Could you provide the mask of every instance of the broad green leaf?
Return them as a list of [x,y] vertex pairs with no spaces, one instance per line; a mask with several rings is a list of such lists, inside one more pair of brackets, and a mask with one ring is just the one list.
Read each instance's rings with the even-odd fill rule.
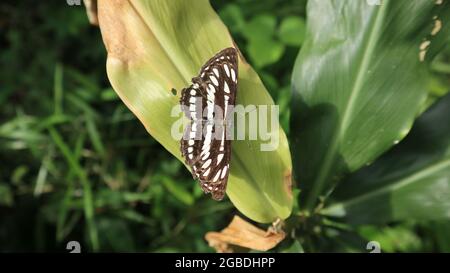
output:
[[[179,160],[184,162],[180,153],[180,142],[171,136],[171,126],[182,116],[171,117],[172,108],[179,106],[180,93],[172,94],[171,89],[180,90],[190,84],[191,78],[197,75],[201,66],[216,53],[223,49],[234,45],[226,27],[211,7],[207,0],[186,1],[182,0],[169,1],[157,0],[136,1],[100,0],[98,4],[99,20],[102,36],[108,52],[107,68],[108,76],[113,87],[123,101],[139,119],[151,135]],[[227,194],[233,203],[243,214],[258,222],[270,222],[278,218],[287,218],[291,212],[292,200],[290,188],[291,160],[285,133],[280,129],[278,149],[270,152],[260,151],[260,144],[267,141],[258,140],[252,141],[233,141],[233,150]],[[244,105],[273,105],[273,101],[258,76],[241,55],[239,65],[239,88],[236,103]]]
[[424,40],[429,39],[433,45],[438,37],[432,35],[435,12],[440,11],[441,19],[447,21],[450,17],[441,15],[449,10],[448,0],[438,6],[435,1],[384,0],[381,5],[370,5],[365,1],[337,0],[312,0],[308,2],[307,37],[296,63],[293,74],[293,93],[291,130],[296,176],[307,198],[307,208],[312,209],[319,195],[324,194],[347,172],[352,172],[371,162],[396,143],[406,136],[427,94],[427,61],[434,54],[419,51]]
[[330,216],[343,217],[349,222],[358,224],[365,223],[383,223],[398,220],[421,220],[450,219],[450,96],[449,94],[434,105],[417,120],[409,136],[401,143],[370,166],[359,171],[341,184],[332,195],[335,203],[324,209],[323,213]]

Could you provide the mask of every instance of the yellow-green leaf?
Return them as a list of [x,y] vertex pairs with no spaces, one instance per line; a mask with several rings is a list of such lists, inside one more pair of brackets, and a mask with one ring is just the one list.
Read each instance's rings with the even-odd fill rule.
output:
[[[192,77],[197,75],[201,66],[216,53],[227,47],[235,45],[226,27],[214,11],[207,0],[186,1],[146,0],[133,1],[109,0],[98,0],[98,19],[105,45],[108,52],[107,67],[108,76],[113,87],[123,101],[146,127],[147,131],[173,155],[183,162],[180,151],[180,142],[171,136],[171,126],[180,118],[171,116],[172,109],[179,104],[180,93],[173,95],[171,89],[180,90],[189,85]],[[279,136],[279,145],[276,150],[267,152],[260,150],[260,144],[266,142],[261,140],[249,141],[233,141],[233,151],[227,193],[232,202],[243,214],[258,222],[270,222],[278,218],[284,219],[289,216],[292,207],[291,184],[291,161],[288,144],[284,133],[280,127]],[[241,54],[239,68],[239,84],[237,103],[244,105],[273,105],[273,101],[257,75]]]

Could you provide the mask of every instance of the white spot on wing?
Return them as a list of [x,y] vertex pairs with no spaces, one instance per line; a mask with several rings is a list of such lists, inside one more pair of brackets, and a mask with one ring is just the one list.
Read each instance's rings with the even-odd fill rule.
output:
[[208,143],[206,146],[205,144],[202,148],[202,153],[200,154],[203,154],[209,151],[210,150],[210,146]]
[[225,134],[225,130],[222,130],[222,135],[220,147],[220,151],[224,151],[224,146]]
[[212,81],[214,85],[219,86],[218,80],[215,78],[217,77],[211,76],[209,77],[211,81]]
[[219,178],[221,171],[218,171],[216,175],[215,176],[212,181],[215,182],[217,182]]
[[219,77],[219,72],[217,68],[213,68],[213,71],[216,76]]
[[227,95],[225,95],[224,98],[224,115],[227,116],[228,112],[227,113],[228,109],[228,106],[229,102],[228,102],[230,97]]
[[213,119],[214,105],[212,102],[208,101],[207,106],[207,117],[209,120]]
[[219,154],[217,158],[217,164],[219,164],[222,160],[224,156],[224,154]]
[[212,135],[212,126],[213,125],[209,124],[207,126],[207,131],[206,133],[204,142],[202,150],[204,150],[204,147],[210,144],[211,143]]
[[202,158],[202,160],[206,160],[209,156],[210,154],[208,151],[207,154],[206,152]]
[[230,93],[230,90],[226,81],[224,81],[224,90],[226,93]]
[[233,81],[236,82],[236,76],[235,72],[233,68],[231,68],[231,76]]
[[207,177],[211,169],[212,168],[208,168],[204,173],[203,176],[206,177]]
[[224,69],[225,71],[227,76],[230,77],[230,72],[227,64],[224,64]]
[[228,169],[228,165],[227,165],[223,168],[221,178],[222,180],[224,178],[226,174]]
[[212,161],[211,159],[208,159],[202,166],[203,169],[208,168],[210,165]]
[[214,92],[216,91],[214,86],[212,84],[208,84],[208,92],[216,93]]
[[215,99],[215,96],[213,92],[209,92],[208,90],[207,95],[208,102],[209,102],[213,103]]

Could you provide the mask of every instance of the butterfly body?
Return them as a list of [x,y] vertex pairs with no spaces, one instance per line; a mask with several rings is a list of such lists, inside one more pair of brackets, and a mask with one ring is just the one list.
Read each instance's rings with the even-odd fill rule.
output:
[[186,162],[190,166],[194,179],[198,179],[202,190],[206,193],[211,193],[214,200],[221,200],[225,194],[229,173],[231,154],[230,126],[232,117],[231,111],[236,99],[238,75],[238,58],[236,48],[227,48],[218,53],[204,64],[198,76],[192,79],[192,85],[182,90],[180,104],[186,116],[190,121],[181,140],[181,152]]

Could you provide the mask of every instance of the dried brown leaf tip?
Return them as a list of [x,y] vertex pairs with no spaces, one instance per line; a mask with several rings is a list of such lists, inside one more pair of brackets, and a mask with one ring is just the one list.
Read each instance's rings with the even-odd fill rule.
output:
[[97,0],[84,0],[84,4],[86,8],[86,11],[89,21],[92,25],[98,26],[99,24],[98,20],[97,7]]
[[238,216],[235,216],[228,227],[227,227],[220,232],[208,232],[205,237],[211,247],[215,248],[217,252],[226,253],[234,252],[237,247],[241,247],[261,251],[266,251],[271,249],[280,243],[285,238],[285,234],[281,229],[281,221],[279,220],[275,221],[272,227],[270,227],[268,231],[263,230],[247,222]]

